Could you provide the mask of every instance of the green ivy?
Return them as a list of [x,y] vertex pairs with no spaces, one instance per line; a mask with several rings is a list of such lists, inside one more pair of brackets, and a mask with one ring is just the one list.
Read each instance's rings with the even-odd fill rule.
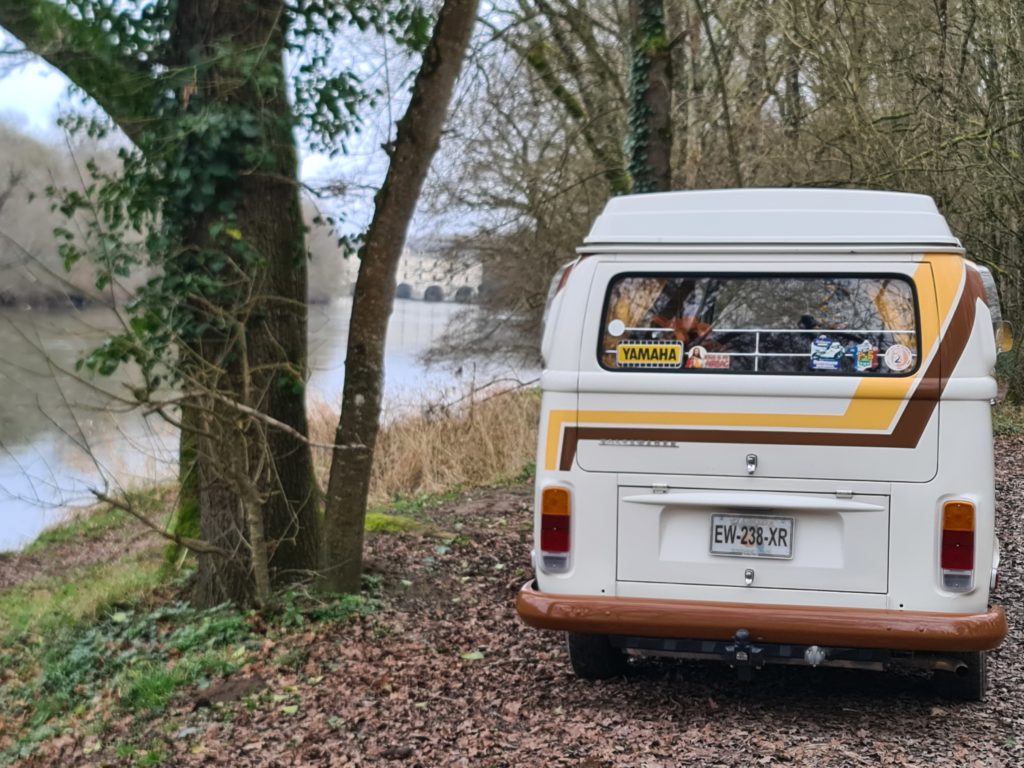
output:
[[630,104],[628,114],[629,131],[625,148],[630,159],[629,169],[633,182],[633,193],[643,193],[655,190],[655,182],[648,160],[649,143],[651,138],[649,127],[650,110],[643,97],[650,84],[650,74],[652,55],[665,50],[669,47],[662,4],[658,2],[642,2],[633,34],[630,76]]

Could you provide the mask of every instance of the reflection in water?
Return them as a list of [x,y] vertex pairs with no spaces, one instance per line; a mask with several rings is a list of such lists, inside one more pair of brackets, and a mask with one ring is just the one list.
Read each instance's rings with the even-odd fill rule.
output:
[[119,328],[115,315],[99,309],[80,312],[7,312],[0,314],[0,386],[4,395],[0,402],[0,550],[15,548],[34,538],[43,528],[61,518],[61,508],[90,503],[90,488],[138,486],[168,476],[176,466],[177,440],[173,430],[157,417],[147,419],[119,399],[131,379],[130,369],[110,378],[71,375],[77,359]]
[[[19,548],[61,517],[61,508],[90,503],[90,487],[132,488],[173,477],[177,467],[177,434],[157,416],[146,418],[116,397],[126,392],[132,372],[125,370],[113,377],[78,380],[69,374],[82,354],[96,347],[118,327],[117,318],[108,310],[92,309],[80,312],[0,312],[0,498],[0,550]],[[520,375],[515,366],[494,363],[459,366],[460,375],[453,374],[451,367],[424,369],[417,357],[444,332],[452,315],[466,307],[452,304],[398,301],[390,322],[386,358],[385,407],[388,414],[426,399],[453,399],[457,391],[500,377]],[[310,366],[309,397],[336,406],[340,402],[351,300],[346,299],[327,306],[310,307]]]

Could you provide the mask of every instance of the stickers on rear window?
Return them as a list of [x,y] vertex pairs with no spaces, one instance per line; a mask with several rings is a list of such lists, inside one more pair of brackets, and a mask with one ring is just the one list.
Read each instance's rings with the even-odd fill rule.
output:
[[856,347],[855,358],[855,367],[858,372],[863,372],[876,369],[878,365],[878,348],[873,345],[870,341],[864,340],[861,344]]
[[684,344],[678,341],[666,342],[638,342],[622,341],[616,348],[616,361],[619,368],[650,368],[654,369],[669,368],[682,368],[684,355]]
[[731,366],[731,356],[727,354],[715,353],[709,353],[705,347],[701,346],[693,346],[687,353],[685,365],[684,367],[688,369],[729,369]]
[[727,354],[715,353],[709,353],[706,357],[704,363],[704,367],[708,369],[731,369],[731,356]]
[[901,344],[894,344],[887,349],[884,356],[886,366],[893,372],[901,372],[910,368],[913,360],[913,354],[909,348]]
[[[886,275],[801,274],[787,272],[776,274],[704,274],[692,272],[617,274],[609,281],[596,353],[600,367],[627,373],[657,367],[699,374],[732,372],[752,376],[773,375],[897,377],[911,373],[920,361],[913,282],[908,276]],[[906,346],[911,354],[892,352],[894,369],[882,359],[889,345],[898,343]],[[650,345],[648,354],[616,349],[624,342]],[[676,353],[659,351],[675,341],[684,345],[680,364]]]
[[810,366],[812,370],[838,370],[845,351],[843,345],[827,336],[819,335],[811,344]]

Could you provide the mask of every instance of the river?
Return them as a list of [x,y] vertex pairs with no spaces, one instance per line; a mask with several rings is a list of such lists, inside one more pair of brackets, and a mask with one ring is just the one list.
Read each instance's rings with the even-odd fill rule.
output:
[[[77,312],[3,311],[0,319],[0,551],[20,548],[67,514],[67,509],[91,502],[90,488],[127,488],[143,486],[174,477],[177,466],[177,433],[157,416],[147,417],[119,402],[116,395],[126,393],[126,372],[107,378],[82,379],[72,375],[76,361],[107,338],[119,323],[109,310],[91,309]],[[391,319],[386,350],[385,417],[428,401],[451,400],[470,387],[502,376],[528,378],[537,374],[505,364],[492,363],[423,367],[419,356],[446,331],[455,313],[467,309],[462,305],[399,300]],[[325,306],[312,306],[309,319],[310,371],[309,398],[338,406],[343,382],[350,300],[344,299]]]

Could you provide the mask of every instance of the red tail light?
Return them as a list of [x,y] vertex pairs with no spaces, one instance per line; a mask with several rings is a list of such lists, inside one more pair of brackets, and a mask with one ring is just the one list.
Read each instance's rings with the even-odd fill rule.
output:
[[942,546],[942,569],[973,570],[974,554],[974,531],[964,531],[944,530]]
[[569,567],[569,556],[571,549],[571,492],[565,488],[553,487],[543,489],[541,497],[541,514],[540,537],[541,562],[545,571],[552,572],[566,572]]
[[940,564],[942,575],[942,586],[949,591],[958,592],[966,592],[974,589],[975,533],[975,506],[969,501],[948,501],[943,506]]

